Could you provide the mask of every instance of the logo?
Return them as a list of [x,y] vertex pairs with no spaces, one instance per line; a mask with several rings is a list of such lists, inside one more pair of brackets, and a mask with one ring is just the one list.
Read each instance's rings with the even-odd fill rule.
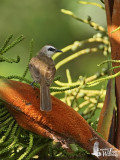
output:
[[102,157],[107,156],[119,157],[118,156],[117,151],[115,151],[111,148],[107,148],[101,149],[99,147],[99,143],[97,140],[94,144],[93,149],[93,153],[91,154],[97,157],[104,156]]

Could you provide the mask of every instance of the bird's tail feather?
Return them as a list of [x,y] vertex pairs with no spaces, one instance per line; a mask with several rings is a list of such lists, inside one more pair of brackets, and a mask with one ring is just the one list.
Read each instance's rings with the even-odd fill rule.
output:
[[40,90],[40,110],[45,111],[51,111],[52,109],[51,98],[49,88],[49,86],[45,86],[47,85],[43,83],[42,85],[41,83]]

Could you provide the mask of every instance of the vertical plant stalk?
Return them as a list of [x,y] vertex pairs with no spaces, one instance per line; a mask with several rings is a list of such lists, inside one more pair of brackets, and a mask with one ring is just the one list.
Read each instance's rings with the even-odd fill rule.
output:
[[[120,31],[119,29],[114,32],[111,31],[113,31],[119,27],[120,25],[120,0],[105,0],[105,5],[107,20],[108,34],[110,41],[111,47],[111,51],[112,59],[115,60],[119,60],[120,58]],[[120,77],[118,77],[120,76],[116,77],[115,82],[116,80],[116,86],[115,90],[116,94],[117,112],[117,125],[116,129],[115,142],[116,142],[115,144],[118,149],[120,149]],[[114,69],[115,74],[116,73],[120,71],[120,68],[116,68],[118,69]],[[119,63],[113,63],[113,67],[119,65]]]
[[116,101],[115,96],[115,80],[113,79],[111,80],[109,80],[108,83],[106,95],[104,103],[100,116],[99,120],[98,125],[97,131],[101,133],[105,140],[108,141],[110,129],[110,127],[112,123],[112,118],[115,105]]

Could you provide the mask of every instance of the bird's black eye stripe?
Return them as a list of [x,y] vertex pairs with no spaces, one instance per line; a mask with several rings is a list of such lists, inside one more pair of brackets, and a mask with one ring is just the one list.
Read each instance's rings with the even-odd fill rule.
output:
[[55,48],[50,47],[49,49],[48,47],[48,51],[55,51]]

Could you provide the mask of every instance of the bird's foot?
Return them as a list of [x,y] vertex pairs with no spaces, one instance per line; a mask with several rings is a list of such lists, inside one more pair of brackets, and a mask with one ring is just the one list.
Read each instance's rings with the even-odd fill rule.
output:
[[35,81],[34,81],[29,85],[33,86],[31,87],[34,88],[34,85]]

